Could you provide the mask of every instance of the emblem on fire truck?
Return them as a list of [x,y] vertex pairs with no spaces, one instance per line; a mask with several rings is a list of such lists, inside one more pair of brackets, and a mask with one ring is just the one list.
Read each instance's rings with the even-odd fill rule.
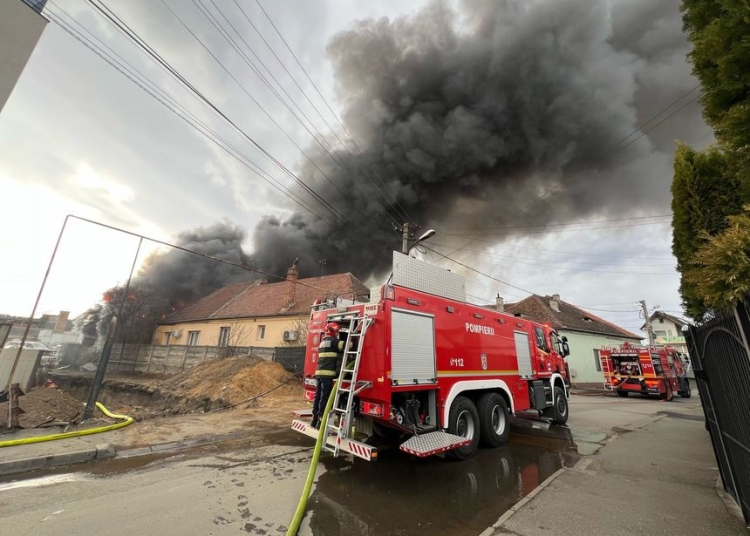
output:
[[481,365],[483,370],[487,370],[487,355],[486,353],[482,353],[481,356]]

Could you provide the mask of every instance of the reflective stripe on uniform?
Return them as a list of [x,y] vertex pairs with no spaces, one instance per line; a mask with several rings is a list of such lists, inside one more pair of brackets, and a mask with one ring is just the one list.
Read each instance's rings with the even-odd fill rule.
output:
[[323,370],[320,369],[315,371],[314,375],[315,377],[326,376],[334,377],[336,376],[336,372],[331,370],[327,370],[323,369]]

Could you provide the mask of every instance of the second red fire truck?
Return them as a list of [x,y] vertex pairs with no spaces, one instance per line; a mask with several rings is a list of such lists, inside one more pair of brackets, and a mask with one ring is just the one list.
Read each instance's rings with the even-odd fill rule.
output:
[[618,347],[606,347],[601,349],[599,354],[606,388],[613,390],[619,397],[625,397],[630,394],[651,395],[670,400],[677,394],[685,398],[691,397],[691,389],[681,354],[672,347],[643,347],[625,343]]
[[[508,440],[510,414],[533,410],[557,424],[564,424],[568,420],[569,374],[564,357],[569,354],[567,341],[547,325],[466,303],[455,290],[463,285],[457,275],[395,253],[392,282],[374,290],[370,303],[333,307],[329,303],[313,307],[308,335],[304,374],[307,401],[315,397],[317,350],[325,324],[336,321],[340,326],[347,345],[332,411],[324,430],[324,447],[336,456],[342,451],[367,460],[377,459],[377,449],[367,439],[375,436],[399,437],[401,450],[420,457],[443,453],[450,458],[461,460],[473,456],[479,444],[497,448]],[[292,428],[311,437],[319,434],[305,419],[293,420]]]

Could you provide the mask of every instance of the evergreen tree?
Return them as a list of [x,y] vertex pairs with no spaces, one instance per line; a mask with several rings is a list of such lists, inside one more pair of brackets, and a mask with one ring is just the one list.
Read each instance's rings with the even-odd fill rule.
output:
[[673,231],[673,252],[678,261],[678,269],[682,275],[680,290],[685,308],[690,316],[700,319],[708,309],[716,306],[717,300],[706,301],[704,281],[710,286],[712,282],[706,279],[717,277],[718,268],[708,269],[704,262],[696,262],[695,255],[714,236],[721,234],[729,226],[727,216],[739,214],[744,204],[750,201],[750,2],[746,0],[683,0],[682,6],[684,29],[693,45],[689,58],[693,64],[693,73],[701,82],[703,93],[704,118],[713,129],[719,145],[704,151],[696,151],[683,144],[679,144],[675,156],[675,173],[672,187]]
[[[726,155],[719,148],[710,148],[702,152],[696,151],[685,144],[679,144],[675,155],[674,180],[672,185],[673,233],[673,253],[678,261],[678,269],[683,275],[691,270],[700,270],[691,263],[695,254],[706,241],[706,236],[718,234],[727,227],[727,216],[741,212],[741,201],[737,194],[738,182],[729,174]],[[682,277],[680,289],[684,306],[691,317],[700,318],[707,310],[706,304],[696,293],[694,284]]]

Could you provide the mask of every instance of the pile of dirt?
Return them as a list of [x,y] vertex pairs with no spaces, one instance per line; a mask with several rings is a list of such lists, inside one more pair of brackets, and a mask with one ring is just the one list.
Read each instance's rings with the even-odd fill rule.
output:
[[[84,402],[76,399],[56,387],[39,387],[32,390],[19,398],[19,407],[25,411],[19,417],[20,425],[24,428],[35,428],[43,424],[55,421],[71,422],[77,419],[83,412]],[[0,404],[0,427],[7,427],[8,411],[8,402]]]
[[212,407],[217,407],[241,404],[257,396],[270,391],[264,398],[270,399],[292,395],[301,395],[301,386],[293,374],[285,370],[279,363],[267,361],[257,355],[247,357],[234,357],[209,361],[159,383],[157,389],[174,397],[186,400],[189,406],[196,400],[210,400]]

